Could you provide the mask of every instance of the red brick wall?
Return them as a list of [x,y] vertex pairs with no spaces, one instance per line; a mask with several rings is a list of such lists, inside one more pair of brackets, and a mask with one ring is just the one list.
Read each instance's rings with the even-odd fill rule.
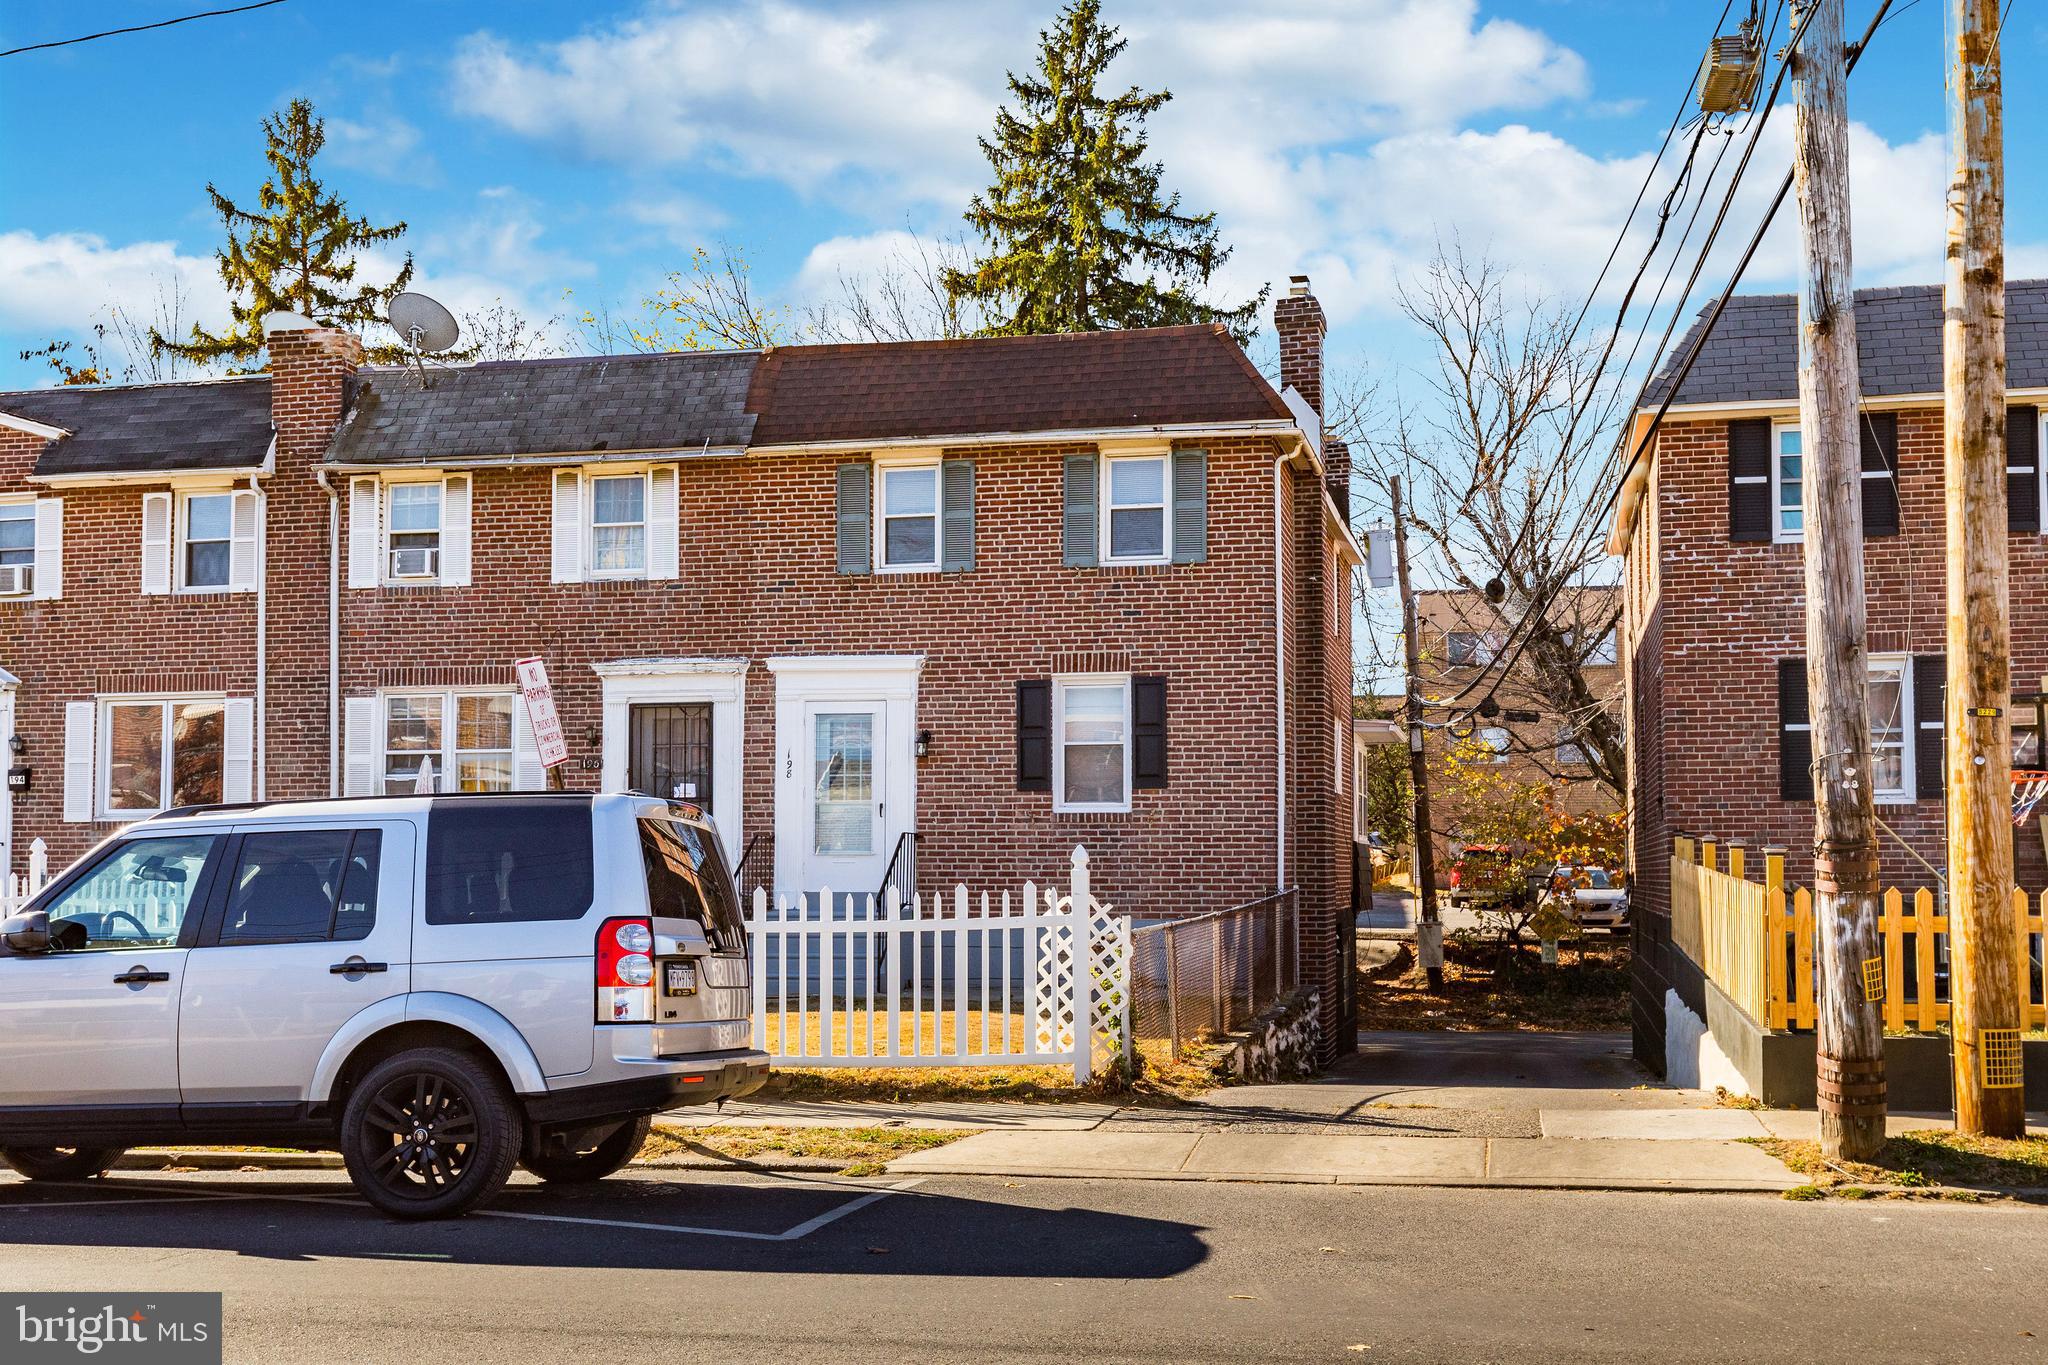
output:
[[[1634,628],[1635,684],[1645,703],[1636,734],[1639,899],[1656,909],[1665,905],[1660,865],[1675,830],[1787,847],[1787,878],[1804,882],[1812,875],[1813,805],[1779,800],[1776,663],[1805,654],[1803,561],[1801,546],[1728,542],[1726,423],[1698,421],[1668,424],[1659,437],[1656,507],[1661,533],[1657,564],[1662,580],[1656,613]],[[1867,541],[1867,608],[1871,654],[1943,654],[1946,628],[1941,412],[1933,407],[1899,413],[1901,534]],[[2048,666],[2048,539],[2029,533],[2010,536],[2014,689],[2033,692]],[[1879,807],[1879,816],[1937,868],[1945,863],[1942,802],[1924,799],[1909,805]],[[1881,836],[1882,875],[1887,883],[1913,887],[1932,882],[1925,869],[1890,836]],[[2029,828],[2017,842],[2018,879],[2030,887],[2048,882],[2038,835]]]

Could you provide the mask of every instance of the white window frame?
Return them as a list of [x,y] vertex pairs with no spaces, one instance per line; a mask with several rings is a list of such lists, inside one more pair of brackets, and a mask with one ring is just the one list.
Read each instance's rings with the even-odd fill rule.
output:
[[[1058,674],[1052,680],[1053,810],[1062,813],[1123,813],[1132,810],[1134,743],[1133,725],[1134,719],[1132,675],[1128,673]],[[1123,799],[1115,803],[1069,802],[1065,797],[1066,695],[1069,688],[1120,687],[1123,700]]]
[[[2037,412],[2036,465],[2028,471],[2036,484],[2037,496],[2037,508],[2043,505],[2044,499],[2048,499],[2048,459],[2041,454],[2043,441],[2048,439],[2048,402],[2039,406]],[[2040,534],[2048,534],[2048,523],[2042,523]]]
[[[205,595],[238,591],[234,581],[234,524],[236,489],[229,487],[205,487],[175,490],[172,509],[173,521],[171,542],[173,591],[179,594]],[[194,585],[189,582],[187,548],[191,541],[189,534],[189,508],[194,499],[219,498],[226,500],[228,511],[227,535],[216,542],[225,545],[228,551],[228,580],[220,584]]]
[[[1099,516],[1099,559],[1105,565],[1162,565],[1172,563],[1174,522],[1173,481],[1173,452],[1169,450],[1151,450],[1105,455],[1100,459],[1098,498]],[[1161,552],[1151,555],[1118,555],[1113,552],[1113,521],[1117,505],[1111,500],[1112,472],[1116,465],[1151,461],[1161,466],[1161,503],[1125,503],[1126,510],[1159,508],[1162,522]]]
[[[876,573],[935,573],[941,571],[944,561],[944,475],[942,457],[934,454],[877,459],[874,463],[873,508],[873,568]],[[887,524],[890,516],[886,494],[888,473],[925,469],[931,470],[933,483],[933,554],[929,561],[893,563],[887,559]],[[905,514],[907,518],[922,518],[922,514]]]
[[[654,496],[649,468],[610,469],[584,470],[582,482],[582,534],[587,578],[593,581],[636,581],[649,579],[652,556],[652,528],[650,523]],[[642,552],[641,563],[637,568],[621,570],[601,570],[597,568],[596,533],[600,524],[596,519],[596,484],[601,481],[637,479],[641,486],[641,519],[637,522],[602,522],[605,527],[639,526],[642,532],[641,542]]]
[[[439,583],[442,576],[441,555],[445,552],[447,529],[447,492],[445,479],[438,474],[428,478],[386,478],[380,490],[383,502],[380,532],[379,581],[385,586],[416,586]],[[393,573],[392,557],[394,550],[393,535],[425,535],[424,531],[393,531],[393,513],[397,490],[410,487],[430,487],[434,489],[437,514],[434,535],[434,570],[431,574],[399,576]]]
[[29,557],[25,565],[17,566],[29,569],[28,586],[23,592],[0,595],[0,600],[27,599],[35,597],[39,547],[36,529],[36,501],[33,495],[0,497],[0,509],[11,511],[19,509],[26,514],[20,518],[28,524],[31,532],[30,545],[27,549]]
[[[93,805],[98,822],[125,823],[146,819],[169,808],[175,771],[175,752],[173,746],[173,716],[176,707],[193,704],[218,705],[222,711],[221,788],[226,795],[228,760],[226,722],[228,697],[224,694],[198,693],[110,695],[96,697]],[[110,718],[113,707],[155,707],[159,709],[161,766],[157,806],[150,808],[112,808],[110,791],[113,730]]]
[[[1798,531],[1786,530],[1783,525],[1783,514],[1786,509],[1782,503],[1781,434],[1787,431],[1801,432],[1802,488],[1811,475],[1810,452],[1805,451],[1801,424],[1797,418],[1772,420],[1769,485],[1772,542],[1783,544],[1803,544],[1803,499],[1801,508],[1802,526]],[[1888,469],[1860,470],[1860,479],[1887,479],[1893,477]],[[1755,476],[1734,479],[1736,483],[1757,482]],[[1857,460],[1860,466],[1860,443]]]
[[[1875,805],[1908,806],[1915,804],[1917,785],[1916,760],[1917,734],[1913,658],[1907,654],[1878,654],[1867,657],[1866,683],[1880,672],[1897,674],[1899,681],[1899,714],[1897,730],[1899,738],[1901,784],[1899,788],[1878,789],[1873,782],[1872,794]],[[1871,725],[1873,769],[1875,765],[1877,731],[1873,715]]]
[[[1491,755],[1488,761],[1495,765],[1506,764],[1513,749],[1513,735],[1511,730],[1502,726],[1487,726],[1476,731],[1475,738]],[[1497,742],[1493,736],[1499,737]]]
[[[460,754],[493,755],[503,752],[508,762],[508,786],[501,790],[518,790],[519,723],[521,701],[519,691],[497,688],[436,689],[432,688],[393,688],[378,695],[374,784],[376,795],[388,795],[391,769],[389,760],[396,751],[389,746],[392,704],[395,700],[438,699],[441,705],[439,748],[422,752],[434,761],[435,790],[441,793],[460,794],[462,789],[450,785]],[[509,743],[507,749],[459,749],[458,742],[460,700],[466,698],[511,699]]]

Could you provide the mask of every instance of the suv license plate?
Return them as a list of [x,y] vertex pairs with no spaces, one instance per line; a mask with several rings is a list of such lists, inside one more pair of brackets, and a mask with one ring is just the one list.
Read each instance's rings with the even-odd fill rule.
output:
[[698,987],[697,970],[694,964],[682,962],[664,963],[664,994],[674,996],[695,994]]

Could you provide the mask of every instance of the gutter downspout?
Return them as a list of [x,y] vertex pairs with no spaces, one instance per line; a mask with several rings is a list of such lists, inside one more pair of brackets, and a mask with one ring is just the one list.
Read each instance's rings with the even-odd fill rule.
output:
[[1284,558],[1285,490],[1285,467],[1294,456],[1291,452],[1276,457],[1274,465],[1274,562],[1276,725],[1276,893],[1288,886],[1287,829],[1287,664],[1285,646],[1286,615]]
[[254,757],[253,798],[258,801],[266,800],[267,769],[267,499],[255,475],[249,479],[251,493],[258,498],[258,524],[256,549],[255,658],[256,669],[253,734]]
[[340,795],[340,733],[339,530],[339,491],[331,482],[328,469],[321,467],[315,470],[316,481],[328,497],[329,582],[328,623],[328,712],[329,756],[328,775],[329,797]]

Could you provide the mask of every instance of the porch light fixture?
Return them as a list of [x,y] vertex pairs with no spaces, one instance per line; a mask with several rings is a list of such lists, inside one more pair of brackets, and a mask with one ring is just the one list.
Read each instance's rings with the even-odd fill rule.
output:
[[932,736],[930,730],[921,730],[917,732],[915,744],[915,755],[919,760],[926,758],[930,752],[932,741]]

